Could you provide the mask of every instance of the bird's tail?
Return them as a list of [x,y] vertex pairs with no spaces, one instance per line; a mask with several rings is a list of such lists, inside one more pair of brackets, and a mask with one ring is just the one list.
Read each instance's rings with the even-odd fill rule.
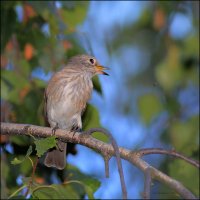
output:
[[58,149],[56,149],[50,150],[47,154],[45,158],[44,163],[47,167],[54,167],[61,170],[65,168],[66,164],[66,153],[67,143],[61,142],[63,141],[58,141]]

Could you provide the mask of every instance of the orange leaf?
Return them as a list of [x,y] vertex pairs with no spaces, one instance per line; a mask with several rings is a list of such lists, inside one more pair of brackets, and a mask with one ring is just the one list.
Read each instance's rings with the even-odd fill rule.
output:
[[29,86],[25,86],[24,89],[23,87],[19,94],[20,101],[22,102],[24,98],[28,93],[30,91],[30,87]]
[[9,40],[6,45],[6,51],[11,51],[12,50],[14,46],[12,40]]
[[36,17],[36,13],[32,6],[28,5],[29,4],[24,4],[23,9],[24,9],[23,22],[26,23],[29,19],[30,18],[34,17],[35,15]]
[[40,177],[35,177],[35,182],[40,184],[44,184],[45,181],[44,178]]
[[8,62],[7,58],[5,57],[7,56],[1,55],[1,68],[5,68]]
[[161,8],[157,8],[155,11],[154,16],[153,25],[156,30],[160,30],[165,24],[166,20],[165,18],[165,14],[163,10]]
[[63,46],[65,50],[67,50],[73,47],[72,46],[72,45],[69,41],[65,40],[63,42]]
[[26,60],[30,60],[33,56],[34,49],[32,45],[29,43],[28,42],[25,46],[24,51],[24,56]]
[[9,136],[5,135],[0,135],[0,141],[1,145],[3,143],[5,143],[9,141]]

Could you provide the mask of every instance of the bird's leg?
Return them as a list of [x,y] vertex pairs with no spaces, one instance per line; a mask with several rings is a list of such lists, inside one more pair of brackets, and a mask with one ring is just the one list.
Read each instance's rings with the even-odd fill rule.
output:
[[52,136],[54,136],[57,129],[59,129],[58,124],[57,122],[56,125],[56,126],[52,128]]
[[82,128],[81,128],[78,126],[76,126],[74,125],[71,130],[73,133],[73,138],[76,132],[82,132]]
[[[55,133],[57,129],[59,129],[58,123],[56,123],[56,126],[52,128],[52,136],[55,136]],[[59,151],[63,151],[63,148],[62,150],[58,144],[58,140],[57,142],[56,149],[61,150]]]

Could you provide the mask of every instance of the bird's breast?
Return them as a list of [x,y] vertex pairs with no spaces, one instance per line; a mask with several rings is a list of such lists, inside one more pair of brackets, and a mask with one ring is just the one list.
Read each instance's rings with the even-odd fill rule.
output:
[[90,99],[93,87],[92,80],[89,78],[83,75],[76,76],[64,77],[54,82],[54,84],[50,84],[51,88],[47,94],[48,96],[48,101],[52,106],[54,110],[53,112],[57,112],[56,109],[60,112],[68,112],[81,113],[82,111],[85,107],[88,100]]
[[58,119],[62,121],[62,123],[69,123],[72,118],[77,115],[81,115],[82,111],[85,109],[87,101],[90,99],[91,94],[93,86],[91,79],[88,78],[80,75],[81,76],[77,76],[58,80],[52,84],[52,88],[48,94],[47,100],[48,114],[48,119],[51,121],[58,121]]
[[64,93],[65,99],[71,99],[72,102],[77,109],[82,111],[85,107],[88,100],[90,99],[93,87],[92,80],[84,76],[78,76],[80,77],[76,78],[67,85],[66,85],[64,89]]

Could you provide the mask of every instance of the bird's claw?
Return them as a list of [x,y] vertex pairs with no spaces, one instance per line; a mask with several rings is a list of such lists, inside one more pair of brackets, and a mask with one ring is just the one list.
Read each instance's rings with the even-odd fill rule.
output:
[[56,124],[56,126],[52,128],[52,136],[55,136],[55,133],[58,128],[59,130],[58,124]]
[[82,132],[82,128],[81,128],[77,126],[75,127],[74,127],[70,130],[73,132],[73,136],[71,137],[74,137],[75,133],[78,132]]

